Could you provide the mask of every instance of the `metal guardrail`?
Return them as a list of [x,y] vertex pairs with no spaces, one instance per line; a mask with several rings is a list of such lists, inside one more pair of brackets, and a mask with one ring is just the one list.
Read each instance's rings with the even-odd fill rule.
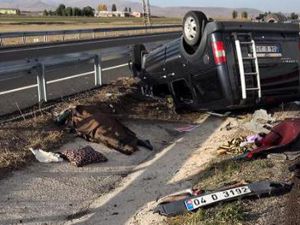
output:
[[35,59],[41,57],[45,57],[51,55],[60,55],[79,52],[109,48],[137,44],[153,42],[161,41],[165,40],[178,38],[181,34],[181,32],[170,32],[166,33],[160,33],[143,35],[127,36],[108,38],[92,39],[90,40],[72,41],[60,43],[44,43],[40,44],[30,45],[15,47],[4,47],[0,48],[0,62],[4,62],[25,59]]
[[149,27],[142,26],[124,27],[104,28],[88,29],[66,30],[41,31],[37,31],[15,32],[6,32],[0,33],[0,46],[6,46],[17,45],[15,44],[4,44],[4,40],[20,38],[19,46],[21,44],[25,45],[29,43],[35,43],[34,39],[32,42],[28,41],[28,38],[33,37],[42,37],[42,41],[37,41],[46,43],[51,42],[50,37],[53,36],[58,36],[61,38],[55,40],[56,42],[58,41],[62,42],[66,41],[66,37],[69,35],[74,35],[76,40],[81,40],[83,34],[89,34],[88,38],[93,39],[97,38],[96,33],[103,33],[105,37],[107,33],[117,32],[124,31],[128,32],[131,31],[145,31],[145,33],[150,33],[155,30],[159,30],[170,31],[170,29],[181,28],[181,25],[156,25]]
[[[38,102],[48,102],[47,93],[47,85],[67,80],[94,74],[95,78],[95,86],[97,87],[102,85],[102,72],[103,70],[101,64],[101,55],[82,55],[84,56],[79,56],[72,59],[68,59],[54,62],[39,62],[21,65],[17,69],[12,66],[11,70],[8,68],[5,70],[0,71],[0,74],[3,73],[28,70],[33,71],[36,75],[37,83],[30,85],[0,92],[0,96],[22,91],[34,88],[37,88],[38,96]],[[85,73],[77,74],[62,78],[54,80],[46,81],[46,75],[47,67],[51,66],[66,65],[69,63],[80,62],[84,61],[88,61],[93,59],[94,63],[94,70]],[[106,68],[107,70],[112,68]]]
[[[29,89],[37,88],[38,96],[38,100],[40,103],[48,101],[47,90],[47,85],[67,80],[94,74],[95,82],[95,86],[98,87],[102,85],[102,72],[128,66],[127,64],[118,65],[106,68],[102,67],[101,54],[93,54],[83,53],[92,50],[98,50],[120,46],[127,46],[139,43],[148,43],[176,38],[180,36],[180,32],[172,32],[170,33],[164,33],[148,35],[141,35],[93,40],[88,40],[66,43],[51,43],[34,46],[28,46],[16,47],[0,48],[0,60],[3,64],[1,65],[11,64],[6,66],[0,67],[0,74],[11,73],[22,71],[31,70],[36,76],[37,82],[34,84],[0,92],[0,96],[22,91]],[[93,60],[94,70],[79,74],[75,74],[67,77],[63,77],[55,80],[51,80],[47,81],[46,77],[47,67],[59,65],[66,65],[70,63],[86,61],[90,61]],[[81,54],[73,58],[67,57],[58,57],[72,53],[76,53],[82,52]],[[42,57],[55,56],[56,60],[49,61],[41,60]],[[18,65],[16,60],[26,60],[26,62]]]

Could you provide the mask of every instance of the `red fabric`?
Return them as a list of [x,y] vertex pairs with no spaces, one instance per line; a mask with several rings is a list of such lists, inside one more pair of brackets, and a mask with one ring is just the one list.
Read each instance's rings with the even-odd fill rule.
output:
[[271,151],[275,151],[288,146],[298,139],[300,135],[300,119],[288,119],[274,127],[271,132],[264,137],[260,142],[261,146],[253,150],[247,154],[247,158],[252,158],[263,153],[265,153]]

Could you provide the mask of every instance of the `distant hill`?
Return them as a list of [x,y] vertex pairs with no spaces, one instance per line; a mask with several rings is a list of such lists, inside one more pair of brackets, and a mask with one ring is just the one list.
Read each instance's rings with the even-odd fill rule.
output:
[[17,8],[24,11],[41,11],[45,9],[54,9],[55,7],[56,6],[52,4],[48,4],[47,1],[37,0],[0,0],[0,8]]
[[[18,8],[22,10],[31,11],[41,11],[45,9],[54,9],[61,3],[62,3],[68,6],[73,6],[81,7],[89,5],[95,8],[100,2],[108,5],[109,10],[114,2],[117,6],[118,10],[122,11],[126,7],[131,7],[133,11],[142,11],[142,7],[141,3],[124,0],[87,0],[0,0],[0,8]],[[165,7],[151,6],[152,14],[158,16],[178,17],[182,17],[187,11],[194,10],[199,10],[204,12],[210,17],[231,17],[232,11],[235,9],[223,7]],[[250,16],[257,16],[262,11],[248,8],[238,8],[237,10],[238,12],[247,11]]]

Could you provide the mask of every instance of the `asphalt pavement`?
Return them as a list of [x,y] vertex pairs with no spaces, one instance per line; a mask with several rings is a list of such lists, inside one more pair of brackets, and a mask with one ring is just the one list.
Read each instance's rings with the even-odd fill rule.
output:
[[[101,65],[104,70],[102,74],[102,81],[104,85],[120,77],[131,76],[131,72],[128,67],[132,46],[127,46],[117,47],[99,50],[94,50],[82,53],[86,55],[91,55],[100,54],[102,59]],[[88,75],[49,84],[47,88],[48,96],[48,100],[61,99],[66,96],[94,88],[95,86],[95,77],[93,73]],[[0,95],[0,115],[7,114],[13,112],[20,111],[37,103],[38,101],[38,94],[37,87],[33,87],[31,88],[14,93]],[[73,61],[75,62],[64,65],[46,66],[45,75],[47,82],[79,74],[90,72],[94,71],[94,64],[93,60],[88,60],[80,62],[75,60]],[[37,83],[36,70],[27,69],[21,72],[0,73],[0,92],[21,87],[27,87]],[[6,63],[0,63],[0,71],[9,68],[15,69],[16,65],[16,62],[11,63],[4,62]],[[167,41],[160,41],[157,42],[146,44],[147,49],[153,49]],[[75,58],[78,58],[79,54],[74,53],[62,56],[60,56],[59,60]],[[57,56],[52,57],[42,58],[39,61],[50,62],[57,60]],[[25,60],[19,60],[17,65],[29,64]]]

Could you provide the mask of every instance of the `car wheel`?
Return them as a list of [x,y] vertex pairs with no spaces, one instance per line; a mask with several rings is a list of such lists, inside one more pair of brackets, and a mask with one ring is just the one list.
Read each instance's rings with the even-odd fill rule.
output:
[[208,20],[206,16],[203,12],[197,11],[189,11],[185,16],[183,20],[183,36],[186,43],[191,46],[195,46],[200,43],[205,26],[206,25]]
[[143,54],[146,50],[145,46],[142,44],[138,44],[133,47],[133,56],[132,65],[136,70],[140,71],[142,68],[142,56]]

